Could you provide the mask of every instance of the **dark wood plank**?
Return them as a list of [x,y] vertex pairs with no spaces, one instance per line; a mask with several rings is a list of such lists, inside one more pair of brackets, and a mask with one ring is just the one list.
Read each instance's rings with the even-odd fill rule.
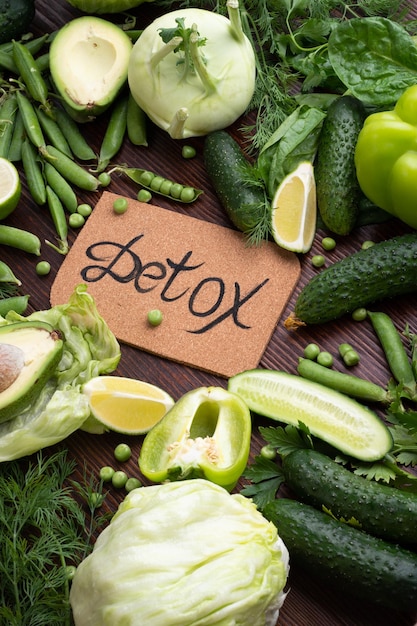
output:
[[[292,310],[297,293],[315,272],[310,261],[312,255],[320,252],[320,232],[311,252],[302,259],[302,273],[301,280],[287,306],[261,361],[261,366],[295,373],[298,356],[308,342],[315,341],[324,349],[336,352],[338,344],[344,341],[352,342],[361,353],[361,361],[355,372],[384,385],[390,376],[381,350],[369,326],[345,319],[318,327],[301,329],[296,332],[288,332],[282,322]],[[279,624],[283,626],[410,626],[416,622],[416,617],[375,607],[371,602],[367,603],[335,594],[293,567],[290,580],[291,589],[280,615]],[[144,380],[164,388],[177,399],[184,393],[198,386],[209,385],[226,386],[224,379],[169,361],[124,345],[120,365],[116,373]],[[178,178],[181,143],[171,140],[166,133],[150,125],[148,148],[135,148],[126,141],[117,158],[117,162],[156,170],[164,173],[167,177]],[[63,258],[48,246],[43,246],[42,258],[50,261],[53,270],[49,276],[41,278],[36,275],[35,266],[38,259],[5,247],[0,250],[0,258],[10,265],[23,282],[22,293],[31,294],[29,311],[49,308],[49,293],[52,282]],[[204,196],[192,206],[185,206],[161,199],[157,202],[164,208],[227,226],[231,225],[219,204],[205,175],[202,159],[202,139],[188,140],[197,150],[197,157],[184,165],[181,160],[181,178],[204,190]],[[98,472],[101,466],[112,462],[115,444],[126,439],[116,434],[94,436],[79,431],[63,443],[78,462],[78,472]],[[42,241],[46,239],[53,240],[55,233],[47,209],[38,207],[29,196],[26,182],[22,173],[23,195],[18,208],[5,223],[27,229],[39,235]],[[33,27],[35,34],[53,31],[81,13],[63,0],[56,0],[52,4],[46,0],[37,0],[37,9]],[[380,240],[405,231],[399,223],[392,221],[382,225],[364,227],[345,239],[340,238],[336,250],[328,255],[330,262],[358,249],[364,240]],[[416,295],[383,303],[380,308],[391,314],[401,328],[408,322],[412,331],[416,331]],[[100,119],[83,127],[85,136],[97,152],[109,117],[105,114]],[[132,11],[138,18],[137,28],[142,28],[162,10],[147,4]],[[139,476],[137,461],[141,443],[141,437],[129,439],[134,454],[126,467],[129,474]],[[110,191],[135,197],[135,189],[125,180],[115,178],[111,185]],[[263,443],[257,427],[264,422],[255,418],[251,457],[258,453]],[[105,502],[108,509],[115,511],[124,494],[112,491]],[[100,195],[92,193],[81,193],[80,200],[94,205]],[[231,130],[238,137],[241,124],[240,120]],[[69,234],[72,243],[78,232],[74,231]]]

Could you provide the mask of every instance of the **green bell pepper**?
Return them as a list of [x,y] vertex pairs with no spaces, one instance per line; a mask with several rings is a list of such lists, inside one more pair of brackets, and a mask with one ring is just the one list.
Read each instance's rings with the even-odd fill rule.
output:
[[204,478],[231,491],[244,471],[249,456],[251,436],[251,418],[250,411],[245,402],[238,396],[220,387],[201,387],[184,394],[158,423],[147,434],[144,439],[138,461],[141,472],[150,480],[157,483],[194,478]]
[[404,222],[413,228],[417,228],[417,85],[413,85],[405,90],[397,102],[393,110],[374,113],[368,116],[359,135],[355,151],[355,163],[358,182],[365,195],[376,205]]

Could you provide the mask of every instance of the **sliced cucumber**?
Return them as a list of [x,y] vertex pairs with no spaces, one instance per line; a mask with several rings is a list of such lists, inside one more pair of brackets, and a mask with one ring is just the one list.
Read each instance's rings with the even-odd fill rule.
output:
[[355,400],[325,386],[298,376],[279,371],[255,369],[237,374],[228,380],[228,389],[241,397],[252,411],[277,421],[298,426],[300,422],[308,427],[312,435],[320,438],[344,453],[360,460],[371,461],[383,458],[392,448],[392,438],[388,429],[376,413]]

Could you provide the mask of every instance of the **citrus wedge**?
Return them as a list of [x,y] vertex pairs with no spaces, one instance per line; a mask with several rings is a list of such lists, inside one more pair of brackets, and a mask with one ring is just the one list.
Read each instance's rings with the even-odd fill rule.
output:
[[315,234],[317,214],[316,187],[314,175],[314,169],[312,163],[307,161],[299,164],[295,170],[286,176],[278,188],[272,202],[271,219],[271,232],[276,243],[283,248],[298,253],[305,253],[311,248]]
[[228,390],[240,396],[252,411],[274,420],[299,427],[300,422],[309,428],[310,433],[350,456],[365,461],[374,461],[383,458],[392,448],[392,438],[388,429],[377,414],[355,400],[339,392],[320,384],[295,375],[279,371],[256,369],[243,372],[229,379]]
[[126,434],[140,434],[147,433],[167,412],[174,404],[173,398],[161,388],[146,382],[125,377],[109,376],[99,376],[93,378],[84,385],[83,392],[88,398],[90,409],[93,417],[110,430]]
[[0,220],[6,218],[17,207],[21,194],[21,183],[19,174],[14,164],[5,158],[1,157],[0,160]]

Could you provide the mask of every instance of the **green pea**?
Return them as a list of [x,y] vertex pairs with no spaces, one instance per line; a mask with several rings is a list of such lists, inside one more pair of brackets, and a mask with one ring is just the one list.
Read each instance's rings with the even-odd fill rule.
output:
[[349,351],[355,349],[348,343],[341,343],[338,348],[340,356],[343,358],[345,354]]
[[146,189],[140,189],[137,195],[137,199],[142,202],[146,203],[150,201],[152,199],[152,195],[151,192]]
[[343,357],[343,360],[346,366],[351,367],[358,364],[360,360],[360,357],[356,350],[351,349],[346,352]]
[[41,261],[37,263],[35,270],[36,270],[36,274],[40,276],[45,276],[49,274],[51,270],[51,266],[49,262],[47,261]]
[[142,484],[140,480],[134,477],[130,477],[126,482],[125,487],[126,491],[129,492],[133,490],[142,486]]
[[356,309],[352,312],[351,316],[354,321],[362,321],[366,319],[367,317],[367,312],[366,308],[361,307]]
[[180,198],[182,190],[184,188],[182,184],[178,183],[174,183],[171,188],[171,192],[170,194],[172,198],[176,199]]
[[117,214],[121,214],[125,213],[128,208],[128,202],[126,198],[117,198],[113,203],[113,211]]
[[155,175],[151,172],[146,170],[142,172],[141,173],[137,182],[145,186],[149,186]]
[[65,572],[67,580],[71,581],[74,577],[76,572],[77,567],[73,565],[69,565],[65,567]]
[[86,203],[83,203],[77,206],[77,213],[78,213],[85,218],[90,216],[92,212],[93,208],[92,210],[92,206]]
[[168,179],[165,179],[161,184],[159,190],[160,193],[164,195],[170,195],[172,186],[174,182]]
[[312,265],[317,268],[319,268],[325,265],[325,257],[322,255],[314,255],[311,260]]
[[329,251],[333,250],[336,246],[336,241],[331,237],[324,237],[322,240],[322,246],[324,250]]
[[161,176],[157,175],[155,176],[154,176],[149,185],[152,190],[156,191],[160,191],[161,186],[165,179]]
[[262,457],[266,459],[271,460],[275,459],[277,455],[277,451],[276,450],[271,444],[267,444],[261,448],[260,454],[261,456]]
[[376,244],[374,242],[370,240],[367,240],[363,242],[361,248],[363,249],[367,249],[371,247]]
[[115,472],[115,470],[110,466],[103,466],[100,470],[99,475],[100,479],[104,482],[110,482],[112,479]]
[[320,365],[331,368],[334,362],[333,356],[330,353],[326,351],[321,351],[317,357],[317,361]]
[[157,326],[161,324],[163,320],[163,316],[162,312],[158,309],[154,309],[154,310],[149,311],[147,317],[148,321],[151,326]]
[[98,176],[98,180],[101,186],[106,187],[110,185],[111,181],[111,175],[107,172],[101,172]]
[[114,450],[114,458],[120,462],[124,462],[128,461],[131,457],[131,449],[129,445],[124,443],[119,443]]
[[184,145],[182,148],[182,157],[186,159],[190,159],[195,157],[196,155],[196,149],[192,146],[188,145]]
[[181,192],[180,197],[179,199],[184,202],[191,202],[194,198],[195,194],[195,190],[191,187],[184,187],[182,191]]
[[122,488],[125,486],[128,479],[127,475],[124,471],[120,470],[116,471],[115,471],[113,475],[111,480],[112,484],[115,488]]
[[304,357],[308,359],[313,360],[317,359],[318,356],[320,352],[320,348],[317,344],[313,343],[310,343],[305,347],[304,352]]
[[75,229],[81,228],[85,223],[85,217],[77,212],[69,215],[68,220],[69,226],[72,228],[77,228]]

